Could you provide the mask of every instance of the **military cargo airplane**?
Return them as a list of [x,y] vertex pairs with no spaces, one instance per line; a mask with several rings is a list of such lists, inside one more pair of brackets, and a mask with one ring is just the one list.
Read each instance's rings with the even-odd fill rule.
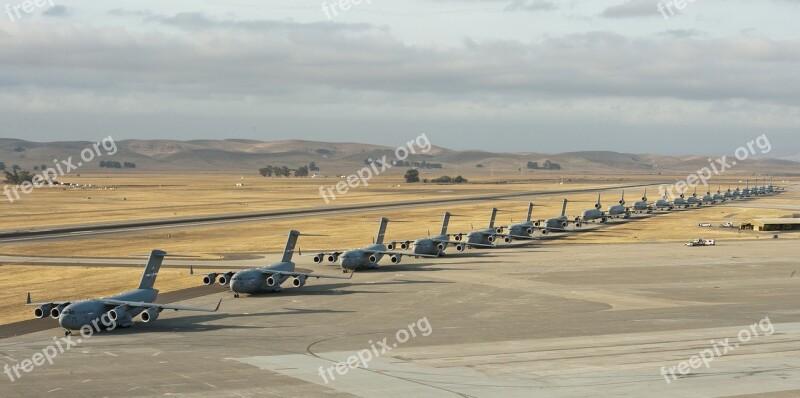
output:
[[139,316],[142,322],[147,323],[155,321],[163,310],[207,312],[217,312],[222,300],[218,302],[216,307],[211,309],[188,307],[165,304],[154,304],[159,292],[153,288],[164,258],[168,253],[158,250],[152,250],[138,288],[112,297],[77,301],[58,301],[39,303],[31,303],[29,296],[27,305],[36,307],[34,311],[34,316],[39,319],[49,316],[59,322],[60,326],[64,328],[66,335],[71,335],[73,330],[83,330],[87,328],[100,329],[112,329],[116,327],[126,328],[134,326],[133,318]]
[[432,258],[439,257],[435,255],[418,254],[407,252],[390,251],[384,243],[385,234],[389,219],[383,216],[380,224],[378,234],[374,243],[361,249],[343,250],[317,254],[314,258],[314,262],[321,263],[326,259],[331,263],[340,262],[343,272],[347,273],[349,270],[372,269],[378,268],[378,264],[383,257],[388,255],[393,264],[399,264],[403,256],[408,256]]
[[466,249],[465,243],[452,240],[448,233],[449,221],[451,217],[451,213],[445,211],[443,219],[441,231],[439,235],[414,240],[396,241],[390,242],[387,246],[387,250],[394,250],[398,248],[405,250],[412,249],[413,253],[408,255],[423,255],[440,256],[444,255],[446,250],[450,244],[455,245],[457,251],[461,252]]
[[551,232],[568,232],[567,228],[571,222],[577,228],[581,228],[581,222],[577,221],[569,220],[566,215],[566,211],[568,200],[564,199],[563,201],[561,215],[557,217],[550,218],[546,220],[539,220],[533,223],[535,228],[541,229],[542,235],[546,235]]
[[653,206],[648,203],[647,190],[645,187],[644,195],[640,201],[634,203],[633,210],[637,213],[646,213],[650,214],[653,210]]
[[600,194],[598,194],[598,200],[593,209],[585,210],[580,217],[576,218],[576,221],[584,222],[585,223],[591,221],[600,220],[600,223],[606,223],[608,219],[606,213],[602,211],[602,207]]
[[[489,224],[487,228],[470,232],[466,234],[461,233],[454,235],[454,240],[457,242],[462,243],[469,248],[494,248],[498,235],[502,235],[502,228],[495,226],[496,215],[498,211],[498,208],[493,208]],[[508,243],[512,241],[508,236],[504,240]]]
[[243,294],[253,294],[278,292],[282,290],[281,286],[288,278],[292,277],[292,285],[298,288],[304,286],[308,278],[345,279],[352,279],[352,274],[348,277],[333,275],[323,275],[296,271],[296,265],[292,260],[298,238],[302,233],[292,230],[289,234],[281,262],[259,268],[221,274],[217,273],[210,273],[203,278],[203,284],[208,285],[214,284],[219,275],[219,285],[228,285],[236,298]]
[[669,201],[668,202],[666,192],[662,198],[662,199],[657,200],[655,204],[655,208],[658,210],[673,210],[674,208],[674,204]]
[[[621,198],[617,205],[610,206],[608,209],[607,214],[608,217],[612,217],[619,218],[619,217],[626,218],[631,218],[631,210],[626,206],[626,202],[624,198],[625,193],[623,189]],[[599,198],[598,201],[599,204]]]

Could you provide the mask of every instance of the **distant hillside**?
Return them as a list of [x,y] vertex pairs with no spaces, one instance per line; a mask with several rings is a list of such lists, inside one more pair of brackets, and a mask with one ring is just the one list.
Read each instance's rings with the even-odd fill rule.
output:
[[[270,165],[294,168],[314,162],[322,169],[317,173],[325,175],[350,174],[363,166],[365,158],[379,159],[385,154],[389,160],[394,159],[393,148],[367,144],[318,142],[296,140],[267,142],[248,140],[231,139],[186,141],[164,140],[127,140],[117,142],[117,153],[110,157],[102,146],[101,155],[75,172],[230,172],[255,173],[259,168]],[[456,151],[435,146],[428,154],[415,154],[407,160],[442,164],[444,171],[432,170],[431,174],[517,173],[598,174],[620,173],[645,174],[662,174],[690,173],[708,165],[708,156],[665,156],[650,154],[630,154],[601,151],[572,152],[557,154],[525,153],[494,153],[482,151]],[[39,143],[16,139],[0,139],[0,159],[9,169],[16,164],[29,171],[40,165],[52,166],[54,159],[65,160],[72,155],[75,164],[80,160],[81,149],[92,147],[90,142],[59,142]],[[741,174],[800,174],[800,162],[786,159],[759,159],[748,161],[736,166],[735,172]],[[528,162],[537,162],[541,167],[547,160],[561,166],[561,171],[528,170]],[[101,160],[135,164],[136,168],[110,169],[98,167]],[[395,172],[403,172],[407,167],[396,167]]]

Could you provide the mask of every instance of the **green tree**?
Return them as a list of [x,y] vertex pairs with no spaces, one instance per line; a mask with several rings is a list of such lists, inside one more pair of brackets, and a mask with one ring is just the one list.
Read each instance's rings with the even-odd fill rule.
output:
[[407,184],[408,183],[418,183],[420,182],[419,171],[414,169],[411,169],[406,172],[404,177]]
[[309,174],[309,167],[305,166],[302,166],[296,170],[294,174],[295,174],[295,177],[307,177]]

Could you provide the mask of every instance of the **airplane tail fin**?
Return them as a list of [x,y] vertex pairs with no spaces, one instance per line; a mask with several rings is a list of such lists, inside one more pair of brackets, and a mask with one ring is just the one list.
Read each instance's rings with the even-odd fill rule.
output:
[[564,199],[563,202],[561,215],[563,218],[566,214],[566,210],[568,201],[567,199]]
[[297,230],[291,230],[289,235],[281,262],[291,262],[292,260],[298,238],[300,234]]
[[531,222],[532,218],[533,211],[534,205],[533,203],[529,203],[529,205],[526,222]]
[[389,220],[388,218],[384,217],[381,220],[381,221],[378,234],[375,243],[378,244],[382,244],[384,241],[386,231]]
[[452,213],[446,212],[444,214],[441,232],[441,235],[446,235],[448,230],[449,222]]
[[492,210],[492,214],[488,228],[494,228],[496,217],[498,210],[497,208],[493,208]]
[[151,253],[139,286],[138,289],[153,289],[157,277],[164,258],[167,254],[166,252],[159,250],[153,250]]

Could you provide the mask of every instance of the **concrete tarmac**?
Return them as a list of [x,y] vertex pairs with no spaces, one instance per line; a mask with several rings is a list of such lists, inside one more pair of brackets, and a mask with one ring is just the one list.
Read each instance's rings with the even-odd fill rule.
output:
[[[80,339],[80,343],[46,363],[16,377],[13,366],[50,346],[63,334],[52,319],[41,320],[54,328],[0,340],[0,367],[8,363],[11,375],[0,375],[0,395],[12,397],[152,397],[156,396],[211,397],[314,396],[337,397],[414,396],[435,397],[641,397],[800,397],[800,279],[797,240],[719,242],[717,247],[687,247],[680,243],[609,245],[564,245],[536,244],[511,250],[475,251],[434,261],[410,261],[360,273],[351,282],[312,283],[300,289],[286,288],[282,293],[233,299],[228,291],[182,301],[184,305],[207,306],[224,297],[220,313],[211,314],[164,312],[158,321]],[[336,363],[369,351],[373,357],[350,368]],[[687,365],[696,354],[715,352],[707,367]],[[668,381],[661,368],[692,370]],[[719,349],[725,340],[733,350]]]

